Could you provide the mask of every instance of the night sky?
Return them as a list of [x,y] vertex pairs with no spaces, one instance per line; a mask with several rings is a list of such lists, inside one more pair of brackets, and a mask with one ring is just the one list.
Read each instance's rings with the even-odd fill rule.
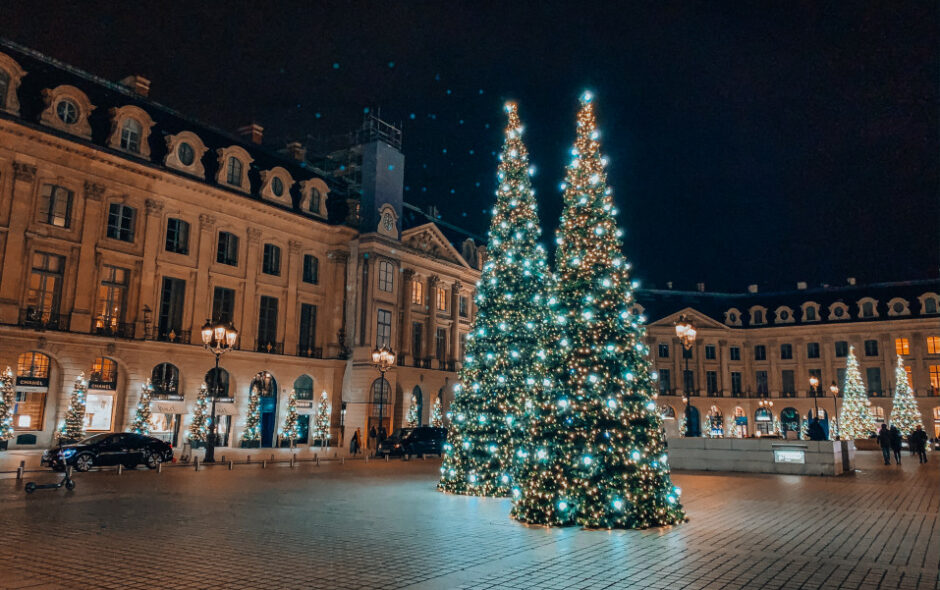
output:
[[940,41],[936,2],[711,2],[602,2],[588,9],[583,2],[212,2],[187,3],[5,2],[0,9],[0,35],[111,80],[136,72],[152,79],[152,99],[229,131],[253,119],[264,125],[266,143],[274,147],[309,135],[323,137],[357,128],[364,109],[381,109],[382,118],[403,125],[406,200],[420,206],[436,204],[445,220],[484,234],[494,197],[496,154],[501,145],[504,100],[518,100],[533,164],[547,246],[552,240],[561,206],[560,183],[573,139],[578,94],[587,87],[596,92],[603,148],[611,160],[609,180],[621,212],[627,251],[644,286],[689,288],[704,280],[709,290],[743,291],[750,282],[769,288],[793,288],[797,282],[841,284],[849,275],[868,282],[936,277],[940,263],[938,96]]

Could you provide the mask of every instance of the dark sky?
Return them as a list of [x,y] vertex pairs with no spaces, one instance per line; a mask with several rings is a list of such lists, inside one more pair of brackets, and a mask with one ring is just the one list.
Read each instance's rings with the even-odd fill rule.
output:
[[752,282],[771,288],[793,287],[796,281],[841,284],[850,275],[867,282],[936,277],[940,263],[938,99],[940,29],[936,2],[598,2],[375,2],[5,2],[0,10],[0,34],[111,80],[135,72],[152,79],[152,99],[231,131],[252,118],[265,126],[265,140],[278,144],[307,135],[324,136],[357,128],[364,108],[380,109],[384,119],[403,123],[407,200],[418,205],[437,204],[445,219],[484,233],[493,199],[495,162],[504,123],[501,106],[506,99],[518,100],[532,157],[547,243],[553,240],[561,199],[558,187],[573,139],[578,94],[586,87],[596,91],[603,148],[610,158],[610,177],[626,234],[626,250],[643,285],[688,288],[703,280],[710,289],[741,291]]

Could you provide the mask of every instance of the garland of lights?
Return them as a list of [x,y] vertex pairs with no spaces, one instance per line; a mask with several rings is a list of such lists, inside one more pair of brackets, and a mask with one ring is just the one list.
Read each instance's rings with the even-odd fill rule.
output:
[[601,156],[591,93],[583,93],[577,121],[577,137],[564,184],[564,209],[557,238],[556,269],[557,287],[550,301],[561,337],[548,353],[553,386],[534,393],[531,403],[526,442],[516,450],[522,460],[513,494],[513,517],[523,522],[546,525],[578,525],[594,528],[642,528],[680,523],[686,518],[679,502],[679,489],[671,484],[660,414],[656,404],[656,377],[648,357],[643,319],[631,313],[634,286],[629,279],[629,265],[621,251],[621,231],[616,226],[612,192],[606,183],[606,158]]
[[527,150],[522,140],[522,127],[515,104],[507,103],[505,108],[508,118],[503,148],[499,158],[497,198],[488,235],[488,259],[483,266],[475,298],[477,312],[467,338],[466,355],[455,386],[455,399],[448,411],[451,422],[445,447],[439,489],[453,493],[487,496],[505,496],[510,492],[516,460],[515,449],[521,444],[523,435],[522,416],[526,397],[543,382],[545,353],[542,340],[549,315],[544,292],[551,279],[544,247],[538,243],[541,234],[533,188]]

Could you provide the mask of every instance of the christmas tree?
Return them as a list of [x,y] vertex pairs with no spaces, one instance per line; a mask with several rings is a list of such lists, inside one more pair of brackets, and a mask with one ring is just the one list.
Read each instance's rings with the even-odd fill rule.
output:
[[317,407],[317,411],[315,419],[314,439],[320,440],[321,446],[328,446],[328,442],[331,437],[330,426],[331,428],[331,413],[332,407],[327,392],[323,391]]
[[642,528],[680,523],[685,517],[679,502],[679,490],[671,483],[659,411],[656,405],[656,375],[649,360],[642,318],[632,315],[633,289],[628,273],[630,266],[621,252],[621,232],[616,226],[612,190],[606,186],[606,158],[601,157],[591,93],[583,94],[577,121],[577,137],[564,184],[564,207],[557,239],[555,309],[564,334],[549,354],[555,385],[539,392],[532,406],[523,461],[513,493],[513,517],[523,522],[550,525],[576,524],[593,528]]
[[455,388],[456,398],[448,411],[452,417],[442,466],[439,490],[453,493],[488,496],[509,495],[513,476],[515,451],[523,437],[522,416],[526,396],[543,381],[544,338],[549,317],[545,287],[551,280],[544,247],[539,243],[541,233],[526,146],[522,140],[523,129],[514,103],[507,103],[505,107],[508,119],[497,175],[496,203],[488,235],[488,260],[483,266],[476,296],[477,312],[467,339],[466,355]]
[[431,410],[430,417],[430,426],[437,428],[443,428],[443,416],[441,403],[440,398],[435,398],[435,400]]
[[14,436],[13,425],[13,416],[15,401],[15,380],[13,372],[9,366],[0,376],[0,441],[5,441],[10,439]]
[[188,438],[192,442],[197,442],[206,443],[208,431],[209,408],[207,386],[203,382],[197,395],[196,404],[194,408],[192,423],[190,424]]
[[413,395],[411,398],[409,409],[406,416],[405,423],[406,421],[406,426],[412,428],[417,426],[418,419],[416,399]]
[[70,397],[70,405],[66,412],[65,421],[59,432],[59,438],[66,440],[80,440],[84,435],[84,422],[86,406],[86,392],[87,385],[83,372],[76,379],[73,387],[73,391]]
[[296,395],[293,387],[288,396],[286,413],[283,427],[281,431],[282,440],[292,441],[296,440],[298,436],[297,428],[298,418],[296,407]]
[[895,373],[896,387],[891,415],[891,423],[898,428],[903,436],[907,437],[915,430],[918,425],[922,425],[922,418],[903,364],[903,358],[899,355]]
[[261,433],[260,416],[260,390],[256,384],[252,384],[250,388],[248,413],[244,432],[242,437],[244,441],[250,444],[260,440]]
[[867,438],[876,431],[875,422],[869,411],[870,402],[867,395],[865,384],[862,378],[858,362],[854,352],[854,347],[850,347],[846,363],[845,381],[842,388],[843,402],[839,418],[842,438],[847,439],[862,439]]
[[141,386],[141,393],[138,401],[135,418],[131,428],[132,432],[146,435],[150,433],[152,428],[151,419],[151,401],[153,388],[149,379]]

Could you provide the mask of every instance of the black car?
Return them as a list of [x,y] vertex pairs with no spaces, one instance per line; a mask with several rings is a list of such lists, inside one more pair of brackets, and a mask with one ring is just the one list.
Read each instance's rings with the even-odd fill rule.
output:
[[442,455],[447,433],[446,429],[423,426],[418,427],[397,429],[379,445],[377,454],[381,455],[400,456],[431,454]]
[[156,469],[161,463],[171,461],[173,456],[172,445],[153,437],[131,433],[101,433],[86,438],[78,442],[54,447],[44,452],[41,463],[49,466],[58,471],[64,470],[66,465],[74,467],[76,471],[84,472],[95,466],[111,466],[119,464],[130,470],[143,462],[149,469]]

